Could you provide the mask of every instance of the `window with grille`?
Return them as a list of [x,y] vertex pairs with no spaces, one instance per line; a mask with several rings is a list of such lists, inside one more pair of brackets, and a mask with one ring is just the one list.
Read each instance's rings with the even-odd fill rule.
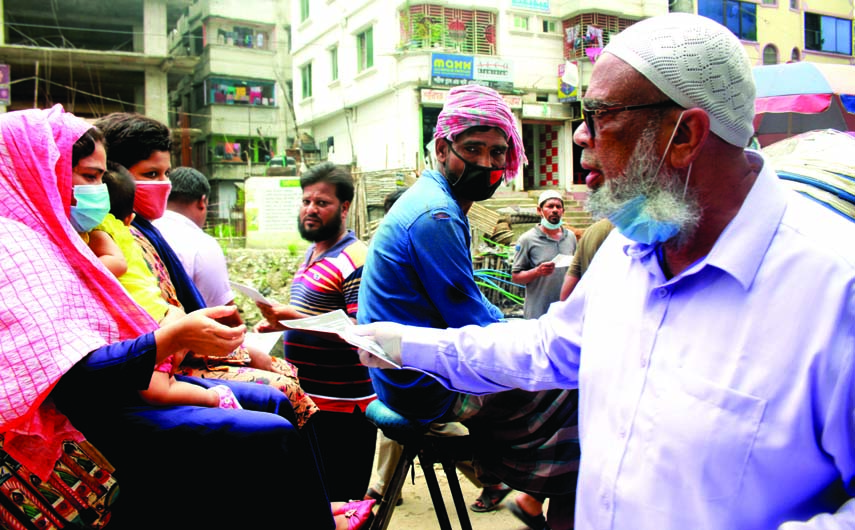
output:
[[700,0],[698,6],[698,14],[714,20],[730,29],[739,39],[750,41],[757,41],[757,4],[735,0]]
[[608,43],[611,36],[627,28],[637,21],[610,15],[595,13],[585,13],[563,21],[565,59],[578,59],[586,56],[585,50],[589,48],[603,47]]
[[301,95],[303,99],[312,97],[312,63],[308,63],[300,68],[302,89]]
[[468,54],[487,55],[496,55],[496,14],[487,11],[458,9],[432,4],[411,5],[400,12],[402,39],[407,49],[423,49],[434,48]]
[[804,49],[848,55],[852,55],[852,20],[820,15],[812,13],[804,13],[805,42]]
[[360,72],[373,67],[373,28],[370,27],[357,35],[357,71]]

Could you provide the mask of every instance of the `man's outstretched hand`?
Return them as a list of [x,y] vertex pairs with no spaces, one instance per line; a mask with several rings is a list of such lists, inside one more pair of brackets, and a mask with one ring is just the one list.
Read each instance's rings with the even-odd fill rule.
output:
[[[390,322],[377,322],[371,324],[359,325],[354,328],[354,334],[362,336],[369,337],[376,341],[391,359],[399,365],[402,365],[401,354],[401,350],[402,336],[407,326]],[[359,348],[359,355],[361,363],[367,367],[389,369],[397,368],[398,367],[365,350]]]

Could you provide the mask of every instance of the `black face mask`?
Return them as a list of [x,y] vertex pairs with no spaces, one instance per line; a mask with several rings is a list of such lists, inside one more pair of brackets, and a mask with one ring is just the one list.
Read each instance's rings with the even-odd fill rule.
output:
[[[464,169],[460,176],[451,185],[452,189],[456,195],[465,200],[482,201],[490,198],[501,184],[505,173],[505,168],[484,167],[470,162],[461,157],[453,148],[451,142],[446,143],[453,154],[464,163]],[[447,163],[445,173],[449,173]]]

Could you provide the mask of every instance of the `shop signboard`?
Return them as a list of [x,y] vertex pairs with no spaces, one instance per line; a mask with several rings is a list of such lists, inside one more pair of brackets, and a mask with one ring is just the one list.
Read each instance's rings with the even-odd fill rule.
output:
[[[448,90],[421,89],[420,94],[420,98],[423,105],[430,106],[442,106],[446,101]],[[502,97],[511,109],[520,109],[523,107],[522,96],[518,95],[502,95]]]
[[511,7],[513,8],[526,9],[543,12],[550,12],[550,4],[549,0],[511,0]]
[[513,77],[512,62],[498,57],[485,57],[434,53],[431,57],[431,82],[432,86],[449,87],[471,84],[477,84],[490,87],[502,91],[513,91]]

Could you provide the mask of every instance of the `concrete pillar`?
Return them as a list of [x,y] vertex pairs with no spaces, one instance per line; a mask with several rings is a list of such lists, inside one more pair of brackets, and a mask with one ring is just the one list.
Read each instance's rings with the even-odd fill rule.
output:
[[[143,13],[142,38],[144,55],[166,58],[167,52],[167,19],[166,0],[143,0]],[[166,73],[157,67],[147,67],[145,71],[144,96],[144,114],[152,118],[166,123],[168,116],[168,86]]]
[[166,0],[144,0],[143,5],[143,50],[145,55],[166,56],[168,47],[167,38],[167,9]]
[[160,121],[164,123],[168,123],[168,94],[167,75],[157,67],[147,67],[145,73],[145,109],[144,114],[149,117]]

